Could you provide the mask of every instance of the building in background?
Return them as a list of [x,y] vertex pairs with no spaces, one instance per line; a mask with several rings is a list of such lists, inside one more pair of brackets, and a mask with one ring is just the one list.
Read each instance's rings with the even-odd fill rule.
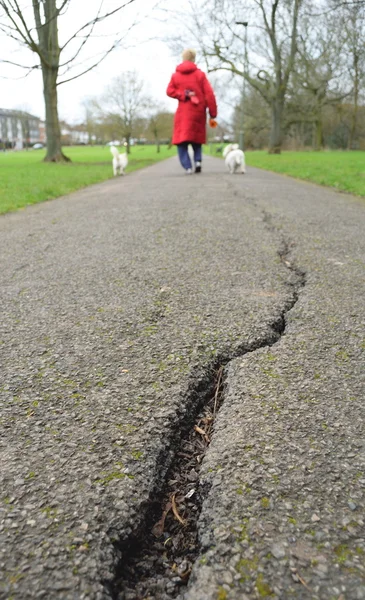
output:
[[0,147],[4,148],[21,149],[32,145],[37,142],[41,141],[41,131],[40,133],[41,120],[37,117],[26,112],[18,110],[2,109],[0,107]]
[[89,138],[91,137],[87,131],[85,125],[70,125],[64,121],[60,121],[61,129],[61,137],[62,145],[86,145],[93,141]]
[[46,142],[46,130],[45,123],[44,121],[40,121],[39,126],[39,142],[44,144],[45,146]]

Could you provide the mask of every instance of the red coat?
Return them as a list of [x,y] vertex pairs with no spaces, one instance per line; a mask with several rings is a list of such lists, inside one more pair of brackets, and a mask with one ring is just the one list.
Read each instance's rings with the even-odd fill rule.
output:
[[[174,121],[174,129],[172,143],[177,144],[184,142],[193,142],[202,144],[206,142],[206,109],[208,108],[211,119],[217,117],[217,106],[213,90],[207,79],[206,75],[193,63],[189,61],[185,61],[176,67],[176,71],[172,76],[166,92],[169,97],[175,98],[179,101]],[[199,104],[194,104],[190,99],[186,99],[185,90],[192,90],[199,101]]]

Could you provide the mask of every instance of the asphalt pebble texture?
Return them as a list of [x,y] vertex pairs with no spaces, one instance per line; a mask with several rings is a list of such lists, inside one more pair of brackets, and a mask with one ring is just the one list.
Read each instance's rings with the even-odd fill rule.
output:
[[365,221],[363,201],[308,184],[251,169],[243,187],[244,193],[262,213],[277,243],[285,237],[292,251],[286,261],[289,268],[295,265],[304,271],[306,284],[299,293],[298,301],[286,316],[286,329],[278,343],[232,361],[229,366],[224,401],[215,429],[215,434],[202,468],[202,481],[212,486],[199,521],[203,550],[185,598],[192,600],[215,599],[278,598],[361,600],[365,598],[365,501],[364,304]]
[[[186,599],[327,598],[358,600],[365,598],[364,495],[364,328],[364,244],[365,202],[309,184],[251,169],[246,176],[225,174],[223,161],[207,158],[202,175],[184,176],[175,158],[154,167],[0,218],[0,392],[1,396],[0,481],[0,598],[22,600],[28,598],[98,600],[110,599],[117,563],[122,559],[114,543],[128,539],[139,526],[152,493],[166,474],[181,424],[188,420],[194,389],[203,385],[222,356],[227,361],[224,402],[217,419],[213,439],[202,466],[202,483],[210,488],[198,524],[202,549],[187,588],[180,593]],[[286,331],[274,346],[256,349],[272,341],[273,325],[286,312]],[[296,268],[305,273],[306,285],[299,290]]]

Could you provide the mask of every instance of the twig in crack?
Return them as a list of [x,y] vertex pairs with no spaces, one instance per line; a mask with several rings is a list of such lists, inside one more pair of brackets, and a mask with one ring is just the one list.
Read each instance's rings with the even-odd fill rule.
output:
[[298,571],[296,574],[299,580],[304,586],[304,587],[310,591],[311,591],[310,587],[308,585],[305,581],[299,574]]
[[193,456],[193,454],[189,454],[181,452],[178,452],[177,455],[182,458],[184,458],[191,459]]
[[208,435],[207,435],[206,431],[205,431],[201,428],[199,426],[195,425],[194,428],[194,430],[198,433],[204,438],[207,443],[209,443],[210,440]]
[[218,371],[218,376],[215,394],[214,403],[213,417],[215,418],[217,409],[218,400],[221,382],[224,367],[222,366],[221,365]]
[[204,425],[204,429],[208,437],[210,436],[211,432],[214,422],[214,418],[213,416],[209,417],[208,416],[201,420],[201,423]]
[[192,569],[190,568],[185,571],[185,572],[180,574],[180,578],[183,580],[187,580],[189,577]]
[[176,504],[175,498],[176,494],[173,494],[171,498],[171,502],[172,508],[173,513],[176,519],[177,520],[184,526],[186,525],[186,521],[179,515]]

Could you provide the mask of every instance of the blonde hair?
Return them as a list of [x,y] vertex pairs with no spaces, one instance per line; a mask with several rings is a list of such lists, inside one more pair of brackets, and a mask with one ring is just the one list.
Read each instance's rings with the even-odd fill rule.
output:
[[185,49],[182,54],[182,58],[184,62],[185,61],[195,62],[196,55],[196,51],[192,49]]

